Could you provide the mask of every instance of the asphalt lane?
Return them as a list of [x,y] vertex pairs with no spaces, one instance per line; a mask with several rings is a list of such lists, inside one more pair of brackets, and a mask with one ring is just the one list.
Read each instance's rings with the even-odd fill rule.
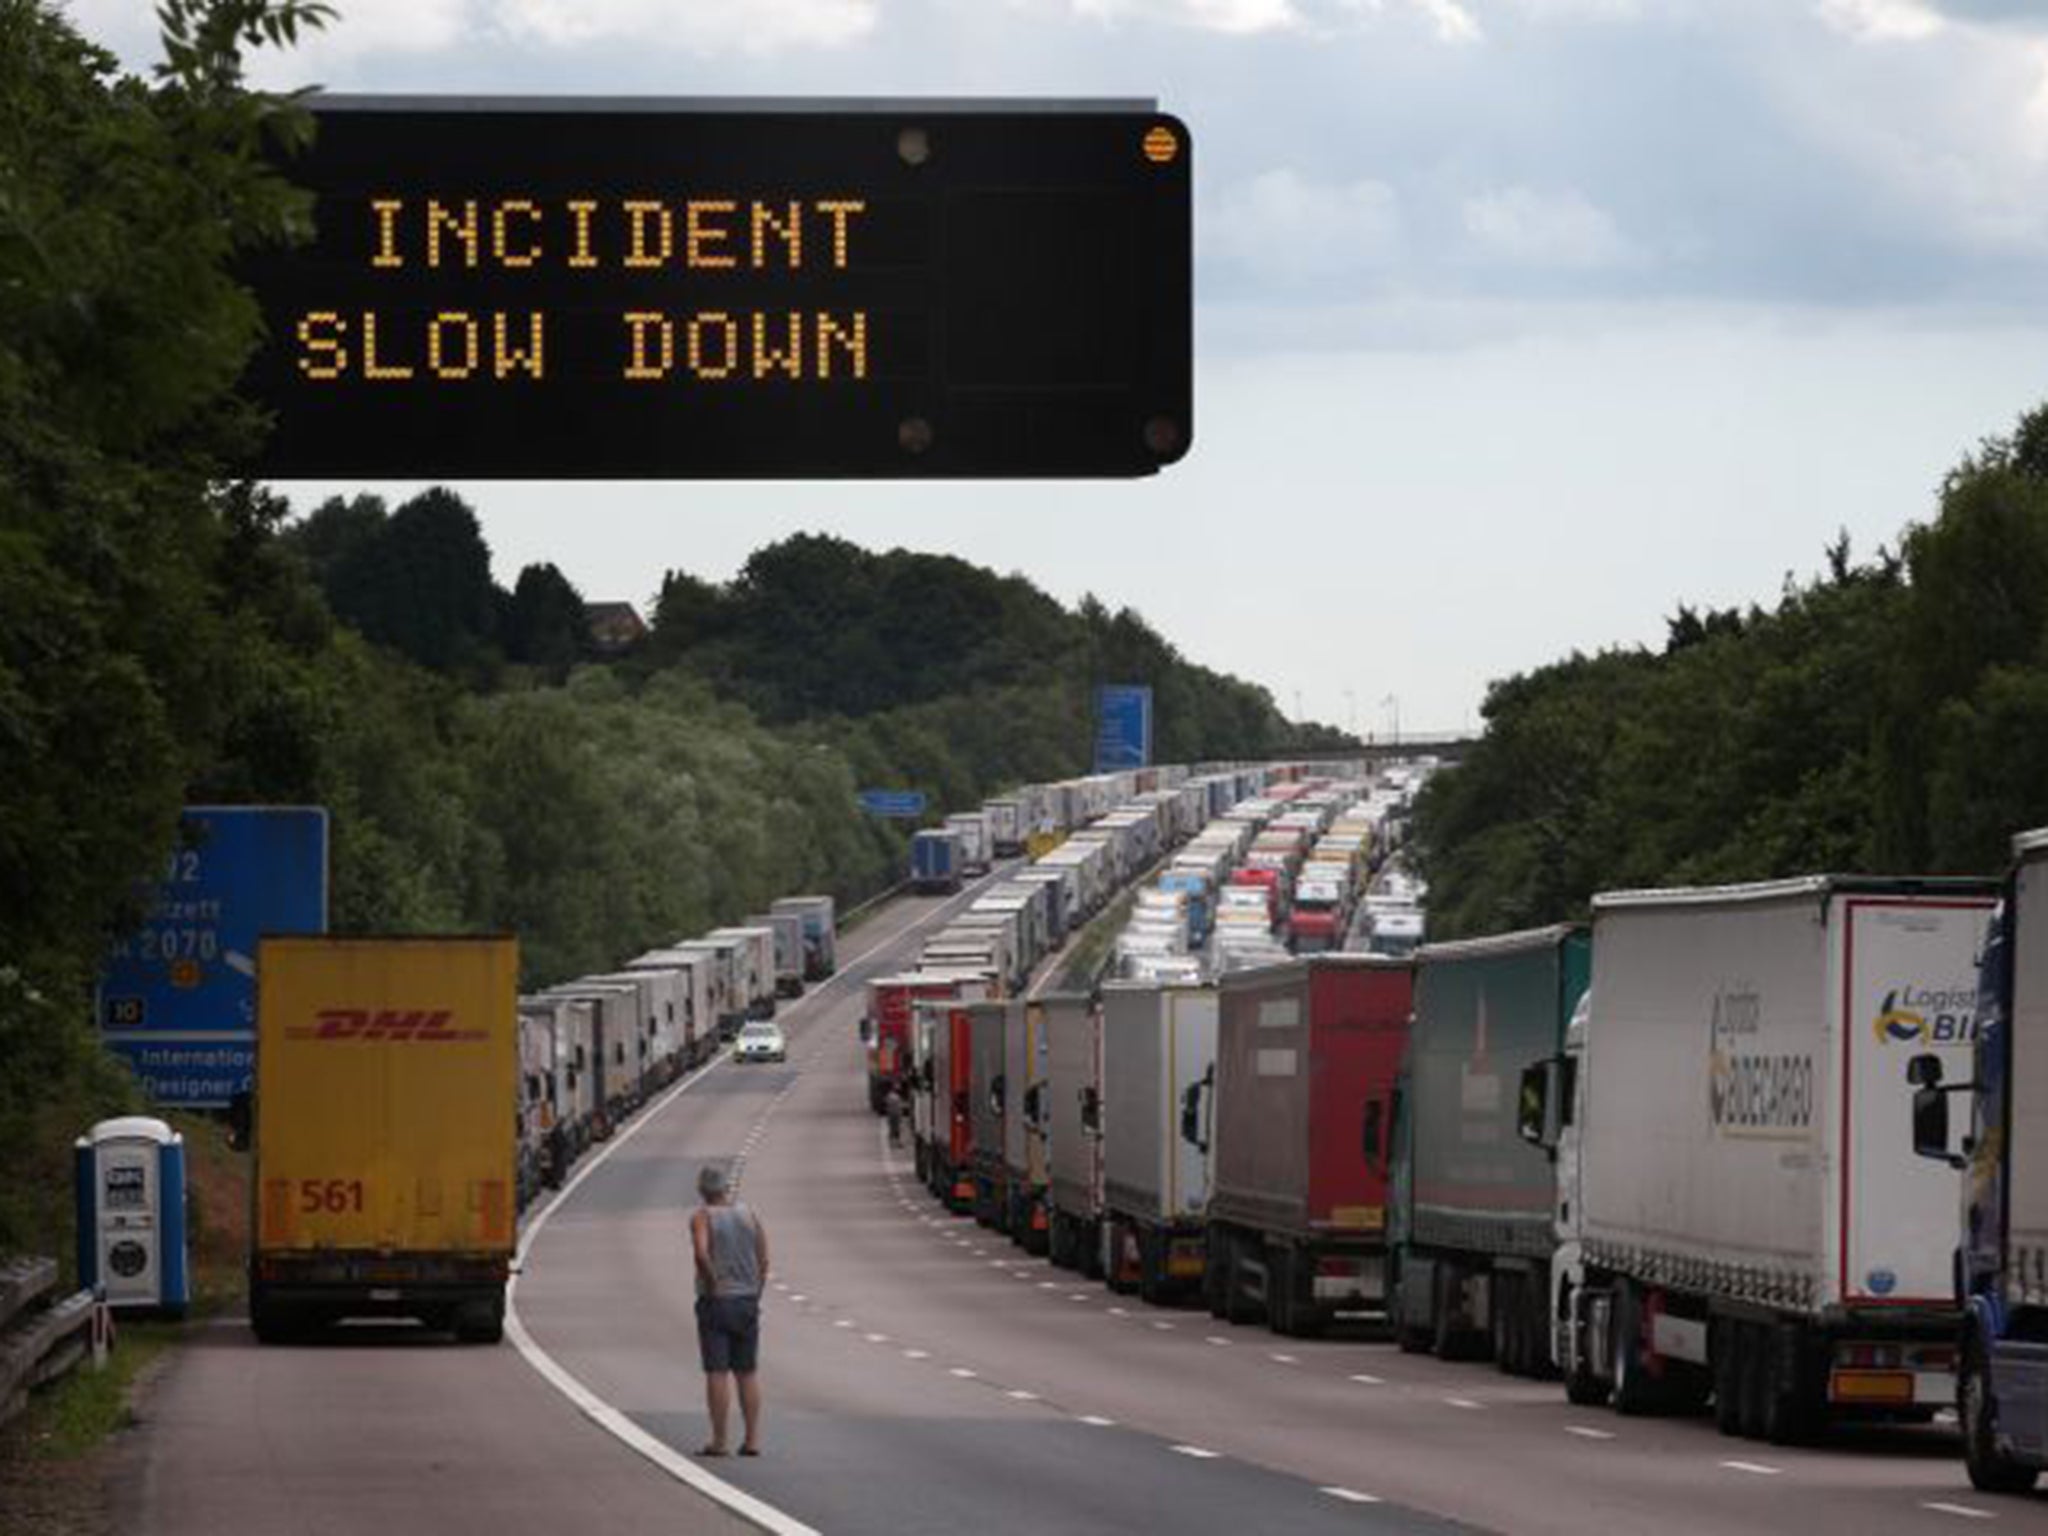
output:
[[[1204,1312],[1155,1310],[1027,1258],[1007,1241],[931,1204],[865,1107],[856,987],[793,1014],[790,1068],[723,1069],[663,1113],[565,1205],[534,1248],[519,1303],[536,1339],[581,1382],[673,1448],[692,1449],[705,1434],[691,1349],[689,1270],[682,1232],[695,1171],[705,1160],[744,1158],[742,1194],[768,1221],[777,1261],[763,1332],[769,1455],[757,1463],[719,1462],[719,1474],[819,1530],[860,1532],[1078,1530],[1448,1530],[1448,1524],[1541,1536],[1583,1536],[1587,1528],[1685,1535],[1764,1531],[1922,1533],[1987,1522],[2048,1532],[2048,1501],[1988,1499],[1969,1490],[1950,1433],[1937,1429],[1846,1432],[1819,1449],[1788,1450],[1718,1437],[1708,1420],[1632,1420],[1567,1406],[1558,1387],[1411,1356],[1367,1339],[1306,1342],[1212,1322]],[[907,952],[875,955],[874,972],[908,963]]]
[[[901,968],[913,958],[920,930],[973,893],[943,904],[906,904],[906,936],[845,971],[841,984],[787,1011],[791,1064],[715,1070],[657,1115],[560,1202],[529,1249],[517,1295],[518,1314],[534,1341],[586,1390],[677,1451],[692,1452],[707,1435],[694,1359],[693,1288],[685,1230],[697,1169],[713,1161],[737,1169],[740,1195],[764,1215],[775,1254],[775,1283],[764,1305],[764,1378],[769,1395],[766,1457],[718,1462],[716,1474],[819,1531],[896,1536],[972,1528],[981,1536],[1057,1531],[1129,1533],[1162,1521],[1191,1536],[1255,1531],[1437,1533],[1454,1528],[1346,1488],[1334,1492],[1191,1442],[1136,1430],[883,1335],[802,1288],[805,1274],[853,1293],[877,1283],[918,1307],[917,1287],[956,1280],[951,1264],[905,1244],[899,1221],[867,1208],[888,1187],[854,1033],[866,976]],[[839,1255],[828,1225],[850,1220],[884,1240]]]

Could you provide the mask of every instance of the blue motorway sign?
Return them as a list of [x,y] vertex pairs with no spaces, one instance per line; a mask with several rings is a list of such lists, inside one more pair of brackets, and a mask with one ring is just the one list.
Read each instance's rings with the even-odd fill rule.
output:
[[924,815],[927,804],[927,795],[921,791],[901,790],[863,790],[858,793],[858,798],[864,810],[874,815],[888,818],[917,819]]
[[129,1060],[159,1105],[219,1107],[253,1083],[257,938],[264,933],[323,933],[327,925],[328,818],[320,807],[201,807],[185,810],[179,847],[168,855],[160,880],[148,895],[144,926],[114,947],[100,982],[98,1012],[104,1042]]
[[1107,772],[1148,766],[1152,758],[1152,688],[1144,685],[1104,685],[1097,690],[1097,726],[1094,764],[1095,772]]

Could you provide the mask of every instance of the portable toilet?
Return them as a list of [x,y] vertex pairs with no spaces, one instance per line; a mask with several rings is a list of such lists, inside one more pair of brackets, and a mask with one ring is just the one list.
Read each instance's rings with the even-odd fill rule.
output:
[[78,1271],[82,1288],[102,1291],[113,1308],[154,1310],[180,1316],[189,1304],[185,1150],[182,1136],[160,1119],[136,1116],[101,1121],[75,1143]]

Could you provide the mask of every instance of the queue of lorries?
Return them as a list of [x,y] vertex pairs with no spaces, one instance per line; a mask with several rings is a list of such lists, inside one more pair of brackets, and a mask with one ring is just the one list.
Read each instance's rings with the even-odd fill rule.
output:
[[[1122,947],[1118,976],[1087,992],[1019,996],[983,973],[905,978],[892,1063],[912,1099],[918,1167],[937,1196],[1053,1258],[1157,1303],[1202,1303],[1217,1317],[1307,1335],[1352,1318],[1389,1331],[1403,1348],[1559,1380],[1572,1402],[1633,1414],[1711,1411],[1723,1433],[1794,1443],[1848,1419],[1928,1420],[1955,1406],[1971,1476],[1981,1489],[2029,1488],[2048,1459],[2048,1076],[2031,1059],[2048,1053],[2048,830],[2020,839],[2009,880],[1819,876],[1734,886],[1603,893],[1587,922],[1383,953],[1332,953],[1286,922],[1200,975],[1167,972],[1146,945]],[[1257,791],[1239,858],[1309,807],[1333,829],[1347,813],[1344,787],[1311,781]],[[1136,923],[1200,933],[1201,906],[1164,883],[1173,869],[1208,858],[1212,827],[1164,859]],[[1952,1146],[1948,1098],[1962,1093],[1971,1105],[1969,1134]],[[1232,869],[1211,878],[1211,959]]]
[[257,1082],[245,1140],[255,1153],[249,1316],[259,1340],[285,1340],[348,1315],[409,1315],[478,1343],[500,1338],[519,1211],[656,1093],[836,967],[834,902],[827,896],[787,897],[747,922],[642,954],[618,968],[518,997],[518,946],[513,938],[265,938],[258,954]]

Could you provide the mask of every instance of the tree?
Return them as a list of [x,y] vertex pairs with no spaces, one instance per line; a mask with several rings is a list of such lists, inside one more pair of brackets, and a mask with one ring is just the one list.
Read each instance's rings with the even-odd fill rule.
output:
[[501,628],[507,660],[539,668],[556,680],[563,678],[585,650],[586,628],[583,597],[554,564],[532,564],[521,570],[505,608]]

